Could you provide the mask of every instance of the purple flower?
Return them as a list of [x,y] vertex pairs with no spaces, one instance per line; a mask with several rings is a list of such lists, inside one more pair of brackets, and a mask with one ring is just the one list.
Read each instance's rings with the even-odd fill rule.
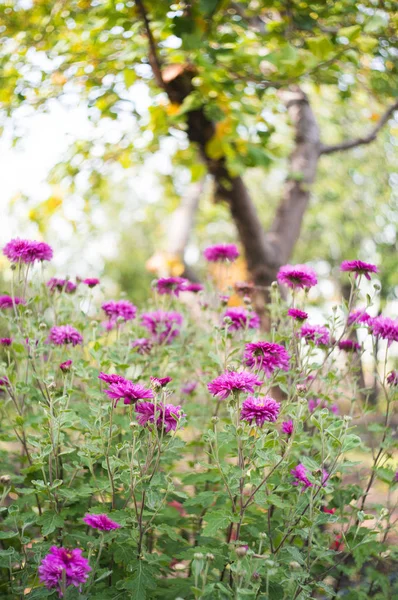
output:
[[311,341],[317,346],[328,345],[330,341],[329,330],[325,327],[316,325],[306,324],[302,326],[300,332],[300,336],[308,342]]
[[323,400],[319,398],[315,399],[316,398],[310,398],[308,401],[308,408],[311,413],[315,411],[318,408],[322,409],[326,408],[327,409],[331,412],[335,414],[339,414],[339,409],[337,405],[333,404],[334,405],[330,405],[326,400]]
[[282,425],[281,429],[283,433],[284,433],[290,437],[293,433],[294,429],[294,425],[292,420],[288,420],[290,421],[283,422]]
[[368,324],[373,335],[377,337],[388,340],[388,346],[390,346],[393,341],[398,341],[398,321],[395,321],[390,318],[380,315],[380,316],[373,318],[369,320]]
[[296,288],[311,288],[317,284],[317,277],[315,271],[310,267],[304,264],[292,265],[287,264],[281,267],[277,275],[277,279],[280,284],[284,284],[293,289]]
[[198,283],[194,283],[187,281],[186,282],[182,287],[182,291],[186,291],[194,293],[197,293],[203,290],[204,289],[202,284]]
[[151,312],[144,313],[141,318],[141,323],[152,335],[155,342],[160,344],[164,343],[169,344],[179,333],[179,328],[182,324],[183,318],[180,313],[173,311],[166,311],[159,310]]
[[358,352],[361,350],[361,346],[356,342],[350,339],[345,339],[347,340],[340,340],[338,343],[338,348],[346,352]]
[[65,325],[61,326],[55,326],[50,329],[50,333],[48,339],[48,341],[56,345],[66,345],[71,344],[75,346],[83,342],[83,337],[75,328],[70,325]]
[[295,479],[293,483],[294,486],[302,485],[302,489],[307,489],[307,488],[312,486],[311,482],[308,480],[307,475],[307,471],[306,467],[302,464],[301,463],[291,470],[291,473]]
[[294,319],[300,321],[304,321],[308,318],[308,314],[304,311],[294,308],[290,308],[288,311],[288,316],[290,316]]
[[168,277],[166,278],[161,278],[157,280],[156,285],[157,292],[161,295],[167,294],[168,295],[174,295],[178,297],[179,293],[185,289],[184,287],[185,283],[187,283],[186,279],[179,277]]
[[77,548],[70,550],[65,548],[53,546],[48,554],[43,559],[38,569],[40,581],[45,584],[48,589],[57,588],[60,598],[63,594],[62,589],[63,581],[65,581],[65,586],[68,587],[72,585],[80,588],[81,584],[85,583],[91,570],[87,559],[82,556],[82,550]]
[[239,256],[239,252],[235,244],[215,244],[217,245],[210,246],[205,249],[203,253],[207,261],[212,262],[225,262],[227,261],[232,262],[236,260]]
[[256,397],[250,396],[243,402],[241,411],[240,420],[248,422],[250,425],[254,420],[258,427],[262,427],[265,422],[274,422],[277,420],[280,410],[280,404],[272,398],[267,396],[263,397]]
[[228,328],[229,331],[236,331],[247,328],[251,329],[255,329],[259,328],[260,324],[260,319],[256,313],[250,313],[243,308],[237,307],[233,307],[226,310],[223,316],[223,319],[228,318],[232,321]]
[[52,259],[53,255],[53,250],[47,243],[28,240],[24,240],[17,238],[7,243],[3,250],[3,253],[11,262],[16,263],[20,262],[27,264],[33,263],[36,261],[48,261]]
[[93,528],[97,529],[101,531],[108,531],[120,528],[122,526],[116,522],[112,520],[105,514],[91,514],[87,513],[84,517],[83,520],[86,524]]
[[87,278],[83,280],[82,279],[82,283],[86,285],[90,288],[94,288],[96,286],[100,284],[100,280],[97,278]]
[[371,318],[365,310],[361,309],[357,309],[349,314],[347,322],[348,322],[348,325],[352,325],[354,323],[368,323]]
[[379,270],[376,265],[375,265],[358,260],[351,261],[345,260],[340,264],[340,270],[346,272],[354,272],[356,278],[363,274],[369,281],[371,278],[369,273],[377,273]]
[[0,388],[3,387],[10,387],[10,383],[8,378],[5,375],[4,377],[0,377]]
[[64,291],[67,293],[72,293],[76,291],[77,286],[71,281],[64,279],[60,279],[54,277],[49,280],[46,284],[50,291],[53,292],[57,290],[61,292]]
[[142,399],[149,399],[153,398],[153,391],[144,387],[139,384],[135,384],[130,381],[124,379],[116,383],[111,383],[109,389],[104,392],[114,401],[114,407],[122,399],[124,400],[124,404],[133,404]]
[[0,296],[0,309],[5,309],[14,307],[13,306],[13,304],[17,305],[26,303],[24,299],[18,297],[14,297],[14,301],[11,296],[7,295],[2,295],[4,296]]
[[186,415],[182,411],[181,406],[175,406],[171,404],[166,404],[160,403],[155,406],[155,404],[151,402],[141,402],[136,405],[135,409],[138,423],[143,426],[156,423],[156,426],[160,429],[164,428],[167,433],[172,430],[176,430],[178,424],[180,419]]
[[12,338],[0,338],[0,345],[4,346],[8,346],[8,347],[12,345]]
[[59,367],[63,373],[68,372],[69,372],[72,365],[72,360],[68,360],[60,364]]
[[170,377],[159,378],[151,376],[150,379],[153,386],[153,387],[158,388],[162,387],[161,388],[165,387],[168,383],[172,381],[172,378]]
[[149,354],[152,348],[152,342],[147,338],[139,338],[135,340],[131,344],[133,348],[136,348],[138,354],[144,355]]
[[276,343],[262,342],[258,342],[246,344],[244,354],[244,363],[250,368],[260,369],[264,371],[269,378],[276,369],[288,370],[290,357],[284,347]]
[[126,321],[132,320],[135,318],[137,309],[132,303],[126,300],[122,300],[116,301],[111,300],[102,304],[102,308],[111,321],[115,321],[119,317]]
[[237,393],[241,392],[248,393],[254,393],[254,387],[261,385],[261,381],[257,377],[250,373],[244,371],[242,372],[226,371],[211,382],[207,384],[207,386],[211,394],[221,400],[225,400],[231,393]]
[[189,395],[193,393],[195,390],[198,384],[199,383],[192,381],[194,382],[186,382],[181,388],[181,393],[185,395]]
[[239,295],[244,296],[250,296],[254,290],[254,284],[250,282],[235,282],[234,286],[235,290]]
[[394,370],[392,370],[388,375],[386,379],[387,383],[391,386],[398,386],[398,372]]
[[123,376],[115,374],[107,374],[103,372],[99,372],[101,373],[98,376],[98,378],[108,384],[111,384],[123,382],[127,381]]

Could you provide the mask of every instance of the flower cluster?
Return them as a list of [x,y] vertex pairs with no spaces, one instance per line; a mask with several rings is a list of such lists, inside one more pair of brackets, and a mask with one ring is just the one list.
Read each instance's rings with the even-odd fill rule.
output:
[[11,296],[7,295],[3,295],[1,296],[0,297],[0,309],[6,309],[11,308],[15,305],[24,304],[26,303],[24,299],[17,297],[12,298]]
[[236,331],[241,330],[246,328],[251,329],[258,329],[260,325],[260,319],[256,313],[250,313],[243,308],[239,307],[233,307],[226,310],[224,314],[223,319],[230,319],[231,322],[228,327],[228,331]]
[[16,238],[7,243],[3,250],[3,254],[13,263],[19,263],[30,264],[39,261],[50,261],[53,256],[53,250],[47,243]]
[[317,346],[327,346],[330,342],[330,336],[329,332],[327,328],[323,326],[313,325],[308,323],[303,325],[300,331],[300,336],[307,342],[313,342]]
[[66,345],[70,344],[73,346],[83,343],[83,337],[73,326],[69,325],[64,325],[60,326],[55,326],[51,328],[49,333],[48,342],[52,343],[56,345]]
[[244,354],[244,363],[250,368],[263,371],[269,378],[277,368],[286,371],[289,369],[289,355],[283,346],[275,343],[265,342],[258,342],[246,344]]
[[57,589],[61,597],[64,591],[63,586],[67,587],[72,586],[80,588],[82,584],[87,581],[88,575],[91,570],[88,561],[82,554],[82,550],[78,548],[70,550],[66,548],[53,546],[48,554],[43,559],[38,569],[40,581],[43,582],[48,589]]
[[183,278],[179,277],[168,277],[166,278],[161,278],[156,281],[155,285],[157,292],[161,295],[167,294],[168,295],[173,295],[178,297],[180,292],[186,290],[187,280]]
[[115,322],[119,317],[125,321],[129,321],[134,319],[136,315],[137,310],[135,306],[130,302],[126,300],[122,300],[116,301],[111,300],[106,302],[102,304],[102,308],[107,316],[111,322]]
[[154,398],[153,391],[139,384],[136,384],[126,379],[122,379],[115,383],[111,383],[109,388],[105,392],[109,397],[114,400],[114,405],[115,407],[120,400],[123,400],[124,404],[135,404],[138,400]]
[[203,253],[207,261],[212,262],[225,262],[227,261],[232,262],[236,260],[239,256],[239,252],[235,244],[217,244],[216,245],[210,246],[205,249]]
[[381,315],[368,321],[370,329],[374,336],[379,337],[388,341],[388,345],[398,341],[398,321],[395,321],[392,319]]
[[176,430],[177,426],[182,418],[186,416],[182,411],[181,406],[175,406],[172,404],[168,404],[148,402],[140,402],[135,406],[135,411],[138,423],[143,426],[147,426],[154,423],[158,429],[164,429],[166,433]]
[[277,277],[278,282],[287,286],[293,289],[298,288],[311,288],[317,284],[317,277],[315,272],[310,266],[299,264],[297,265],[285,265],[280,268]]
[[120,524],[112,520],[105,514],[91,514],[87,513],[84,517],[83,520],[87,525],[93,528],[97,529],[101,531],[109,531],[117,529],[121,527]]
[[294,319],[301,322],[305,321],[308,318],[308,314],[306,312],[296,308],[291,308],[289,309],[288,310],[288,316],[290,316]]
[[247,393],[254,393],[255,386],[261,386],[261,381],[254,375],[245,371],[241,372],[227,371],[214,379],[212,382],[208,383],[208,388],[211,394],[221,400],[225,400],[229,395],[242,392]]
[[277,401],[270,397],[257,397],[249,396],[242,404],[240,419],[241,421],[245,421],[251,425],[254,421],[258,427],[262,427],[265,422],[275,422],[278,418],[281,406]]
[[61,279],[53,277],[47,282],[47,286],[51,292],[58,291],[64,291],[67,293],[72,293],[76,291],[77,287],[72,281],[65,279]]
[[376,265],[357,260],[350,261],[346,260],[341,263],[340,267],[341,271],[347,272],[351,272],[355,273],[356,278],[363,274],[369,281],[371,278],[369,273],[377,273],[379,270]]
[[148,331],[152,337],[152,341],[159,344],[169,344],[179,335],[181,326],[183,321],[183,318],[181,314],[175,311],[166,311],[158,310],[156,311],[144,313],[141,318],[141,323]]

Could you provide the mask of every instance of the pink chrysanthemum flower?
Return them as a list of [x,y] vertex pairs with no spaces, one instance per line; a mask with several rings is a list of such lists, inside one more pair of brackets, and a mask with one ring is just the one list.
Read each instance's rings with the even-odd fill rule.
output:
[[170,377],[159,378],[150,376],[150,379],[152,386],[156,388],[161,388],[165,387],[168,383],[172,381],[172,378]]
[[328,329],[326,327],[317,325],[306,324],[302,326],[300,332],[300,336],[308,343],[309,341],[313,342],[317,346],[328,345],[330,342],[330,337]]
[[12,345],[12,338],[0,338],[0,345],[8,347]]
[[144,313],[141,318],[141,323],[152,335],[155,342],[160,344],[164,343],[169,344],[180,332],[179,328],[182,324],[183,318],[180,313],[173,311],[166,311],[158,310],[152,312]]
[[340,270],[346,272],[354,272],[356,278],[363,274],[369,281],[371,278],[369,273],[377,273],[379,270],[376,265],[357,260],[350,261],[346,260],[340,264]]
[[237,307],[231,307],[224,312],[223,319],[228,318],[232,321],[228,328],[229,331],[236,331],[241,330],[246,328],[253,329],[258,329],[260,325],[260,319],[256,313],[250,313],[243,308]]
[[58,291],[62,292],[63,290],[67,293],[72,293],[76,291],[77,287],[72,281],[53,277],[46,284],[51,292]]
[[165,277],[157,280],[155,285],[157,292],[161,295],[174,295],[178,298],[180,291],[184,291],[187,280],[183,278],[179,277]]
[[137,310],[133,304],[127,300],[123,300],[115,301],[111,300],[106,302],[102,304],[102,308],[111,321],[115,321],[119,317],[126,321],[132,320],[135,318]]
[[86,285],[90,288],[93,288],[100,284],[100,280],[97,278],[86,278],[82,280],[82,283]]
[[197,382],[186,382],[181,388],[181,393],[185,395],[189,395],[193,393],[195,390],[198,384]]
[[122,376],[117,374],[107,374],[103,372],[99,372],[98,378],[108,384],[111,384],[124,382],[128,381]]
[[287,314],[294,319],[301,322],[305,321],[308,317],[308,315],[306,312],[299,309],[294,308],[290,308]]
[[346,352],[358,352],[362,349],[361,348],[360,344],[350,339],[346,339],[344,340],[340,340],[338,343],[338,348]]
[[242,372],[226,371],[211,382],[207,384],[207,386],[211,394],[221,400],[225,400],[231,393],[237,393],[241,392],[248,393],[254,393],[255,386],[260,386],[262,382],[254,375],[244,371]]
[[280,284],[283,284],[293,289],[296,288],[311,288],[317,284],[317,277],[315,271],[310,267],[304,264],[292,265],[287,264],[281,267],[277,275],[277,279]]
[[302,485],[302,489],[306,489],[313,486],[309,480],[308,481],[307,475],[307,471],[306,467],[302,464],[301,463],[291,470],[291,473],[295,479],[293,483],[294,486]]
[[151,341],[147,338],[138,338],[131,343],[132,347],[136,349],[137,353],[143,355],[149,354],[153,346]]
[[210,246],[205,249],[203,253],[207,261],[212,262],[225,262],[227,261],[232,262],[236,260],[239,256],[239,252],[237,246],[234,244],[215,244],[217,245]]
[[337,405],[335,404],[330,405],[326,400],[323,400],[319,398],[315,399],[316,398],[310,398],[308,401],[308,408],[311,413],[315,411],[318,408],[322,409],[326,408],[327,409],[331,412],[335,414],[339,414],[339,409]]
[[240,419],[241,421],[245,421],[251,425],[254,421],[258,427],[262,427],[265,422],[275,422],[279,416],[280,408],[280,404],[272,398],[267,396],[263,397],[257,397],[249,396],[242,404]]
[[61,326],[55,326],[50,329],[50,333],[48,339],[48,341],[56,345],[66,345],[71,344],[75,346],[83,342],[83,337],[75,328],[70,325],[65,325]]
[[386,380],[389,385],[393,387],[398,386],[398,373],[396,370],[392,370],[387,376]]
[[138,400],[145,399],[151,399],[154,395],[152,390],[146,388],[139,384],[135,384],[128,380],[124,380],[116,383],[112,383],[109,388],[105,392],[109,397],[115,401],[113,406],[116,406],[119,401],[123,399],[124,404],[135,404]]
[[65,587],[74,586],[80,588],[82,584],[86,582],[88,575],[91,570],[88,560],[82,556],[82,550],[77,548],[69,550],[65,548],[53,546],[48,554],[43,559],[38,569],[40,581],[49,589],[57,588],[60,597],[63,596],[61,587],[65,581]]
[[283,422],[281,428],[282,432],[289,436],[290,437],[293,433],[294,429],[294,425],[292,420],[288,420],[290,421]]
[[61,370],[61,371],[65,373],[70,371],[72,364],[72,360],[68,360],[60,364],[59,367]]
[[120,524],[112,520],[105,514],[92,514],[88,513],[84,516],[83,520],[86,524],[93,528],[97,529],[101,531],[109,531],[117,529],[121,527]]
[[244,354],[244,363],[250,368],[263,370],[266,374],[269,378],[276,369],[281,369],[285,371],[289,370],[289,355],[283,346],[275,343],[263,342],[258,342],[246,344]]
[[347,320],[348,324],[348,325],[352,325],[353,323],[360,324],[367,324],[371,318],[369,314],[363,309],[358,309],[354,311],[352,311],[349,315]]
[[53,250],[47,243],[16,238],[7,243],[3,250],[3,253],[11,262],[16,263],[20,262],[27,264],[33,263],[36,261],[48,261],[52,259],[53,255]]
[[379,337],[388,341],[388,346],[390,346],[394,341],[398,341],[398,321],[395,321],[391,318],[380,315],[380,316],[371,319],[368,323],[371,331],[374,336]]
[[187,281],[183,286],[182,289],[182,291],[186,291],[194,293],[198,293],[204,289],[203,285],[199,283],[195,283]]
[[0,377],[0,387],[9,387],[10,385],[9,379],[5,376],[4,377]]
[[182,418],[186,416],[182,411],[181,406],[175,406],[171,404],[166,404],[160,403],[155,406],[155,404],[151,402],[141,402],[136,405],[135,409],[138,423],[143,426],[150,424],[156,424],[157,428],[161,429],[164,427],[166,434],[172,430],[175,431],[180,420]]
[[12,308],[13,304],[17,305],[26,303],[24,299],[18,297],[14,297],[14,300],[11,296],[7,295],[2,295],[4,296],[0,296],[0,309],[5,309]]

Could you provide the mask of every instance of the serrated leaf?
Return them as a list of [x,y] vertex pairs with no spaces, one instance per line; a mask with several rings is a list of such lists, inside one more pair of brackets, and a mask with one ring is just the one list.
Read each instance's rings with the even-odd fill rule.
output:
[[62,527],[64,523],[64,519],[59,515],[51,511],[48,511],[41,516],[38,521],[39,525],[41,525],[42,529],[42,535],[46,536],[55,531],[55,528]]
[[208,536],[213,536],[218,530],[226,528],[230,524],[231,518],[223,512],[219,511],[214,511],[211,513],[207,514],[205,518],[207,523],[203,530],[203,535]]

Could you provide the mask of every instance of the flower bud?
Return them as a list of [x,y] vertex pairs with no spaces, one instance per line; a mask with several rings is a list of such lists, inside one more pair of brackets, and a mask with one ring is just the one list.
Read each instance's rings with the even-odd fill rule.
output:
[[259,536],[261,540],[262,539],[267,539],[267,537],[268,537],[266,532],[260,532]]
[[98,327],[98,321],[94,320],[92,320],[90,324],[90,326],[94,329]]
[[16,264],[11,264],[10,266],[11,270],[14,270],[12,271],[16,270],[17,266]]
[[243,558],[247,554],[248,546],[244,545],[246,546],[240,546],[236,548],[236,553],[239,558]]
[[297,384],[296,386],[296,390],[298,394],[298,395],[303,396],[307,391],[307,386],[304,384]]
[[380,284],[376,283],[373,284],[374,289],[378,291],[382,289],[381,288]]
[[254,571],[252,575],[252,580],[256,582],[260,580],[261,578],[260,574],[256,571]]
[[278,284],[277,281],[273,281],[271,284],[271,289],[276,289],[278,288]]
[[6,485],[10,484],[11,480],[11,479],[10,475],[7,474],[5,475],[0,476],[0,484],[5,485]]
[[43,322],[42,321],[39,325],[39,329],[43,330],[47,328],[47,324]]
[[129,423],[129,428],[133,430],[134,429],[138,428],[139,426],[140,425],[136,422],[133,421]]
[[213,554],[211,553],[207,553],[206,555],[206,559],[210,562],[214,561],[215,558]]
[[219,422],[220,418],[219,420],[219,417],[215,416],[213,416],[211,420],[212,424],[215,425]]
[[248,296],[244,296],[243,299],[244,304],[246,305],[250,305],[251,303],[251,298]]
[[289,564],[290,568],[294,569],[298,569],[300,568],[300,564],[296,561],[291,561]]
[[202,560],[204,556],[203,555],[202,553],[195,553],[194,555],[194,559],[197,560]]

